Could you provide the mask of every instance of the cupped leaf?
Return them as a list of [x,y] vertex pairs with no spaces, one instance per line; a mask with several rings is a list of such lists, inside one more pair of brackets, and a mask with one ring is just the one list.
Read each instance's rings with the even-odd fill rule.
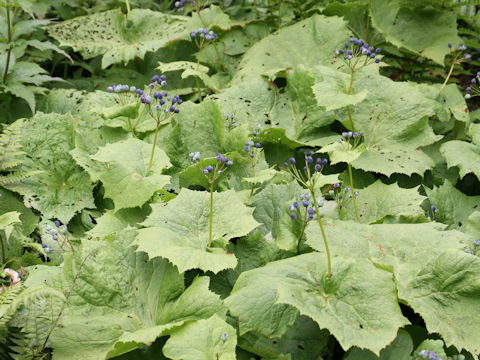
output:
[[214,315],[210,318],[189,323],[182,327],[170,331],[170,337],[167,341],[163,349],[163,353],[170,359],[186,360],[236,360],[235,350],[237,342],[236,330],[217,315]]
[[24,154],[20,163],[11,169],[13,175],[25,173],[33,175],[4,185],[8,188],[23,195],[25,203],[38,210],[47,218],[57,218],[64,223],[68,223],[75,213],[87,207],[94,207],[92,193],[93,187],[87,173],[82,170],[70,156],[69,152],[74,146],[75,119],[70,115],[46,114],[38,113],[35,117],[25,120],[18,120],[7,128],[11,135],[11,141],[20,144]]
[[85,59],[102,55],[102,69],[116,63],[126,63],[136,57],[143,59],[147,51],[155,51],[179,39],[188,39],[189,30],[187,26],[189,20],[185,17],[168,15],[146,9],[134,9],[127,15],[123,14],[117,10],[113,10],[91,14],[87,16],[82,16],[48,27],[48,31],[51,36],[60,42],[60,46],[71,46],[75,51],[79,51]]
[[97,176],[102,182],[105,188],[105,196],[112,199],[114,202],[116,209],[128,208],[141,206],[150,199],[155,192],[161,189],[170,182],[170,177],[162,174],[163,169],[171,165],[168,158],[163,150],[157,147],[154,154],[151,171],[147,171],[152,151],[152,145],[137,139],[132,138],[127,140],[113,143],[101,148],[92,159],[103,164]]
[[222,270],[235,267],[237,261],[234,255],[226,252],[225,248],[230,239],[246,235],[259,225],[252,216],[253,210],[248,208],[240,201],[232,190],[213,194],[212,221],[212,242],[209,248],[210,193],[183,189],[179,195],[166,205],[152,204],[152,212],[143,224],[148,228],[139,230],[139,234],[135,242],[138,246],[138,250],[146,252],[150,258],[162,257],[167,259],[177,266],[180,272],[195,268],[216,273]]
[[[262,268],[248,271],[241,274],[235,285],[231,295],[225,302],[231,313],[239,318],[241,333],[243,323],[247,322],[249,328],[263,333],[267,330],[261,322],[266,318],[274,316],[280,318],[278,311],[287,311],[279,304],[287,304],[316,321],[320,327],[328,329],[337,339],[345,350],[353,346],[365,348],[377,353],[395,338],[398,328],[409,322],[402,316],[396,297],[396,291],[391,274],[377,268],[368,262],[339,257],[335,259],[332,278],[328,278],[325,255],[317,253],[311,253],[271,263]],[[288,319],[282,319],[279,326],[285,326]],[[255,301],[256,306],[251,306],[250,298]],[[375,282],[370,281],[375,277]]]

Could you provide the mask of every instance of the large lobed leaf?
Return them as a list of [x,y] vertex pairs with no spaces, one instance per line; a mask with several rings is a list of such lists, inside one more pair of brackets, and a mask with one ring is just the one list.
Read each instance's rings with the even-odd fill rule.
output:
[[208,247],[209,235],[210,193],[183,189],[179,195],[166,205],[152,204],[152,214],[142,223],[148,228],[139,230],[139,234],[135,242],[139,251],[144,251],[152,258],[160,256],[168,260],[178,267],[180,272],[195,268],[216,273],[227,268],[234,268],[237,263],[235,256],[226,252],[225,248],[230,239],[246,235],[259,225],[252,216],[253,210],[246,207],[237,197],[233,190],[213,194],[213,202],[212,245]]
[[38,210],[47,218],[57,218],[66,224],[75,213],[87,207],[94,207],[92,193],[93,187],[87,173],[82,170],[74,161],[68,152],[74,147],[74,131],[76,127],[75,120],[71,115],[45,114],[38,113],[35,117],[25,120],[20,120],[9,126],[14,130],[18,130],[19,137],[14,140],[22,145],[22,149],[25,153],[25,157],[19,165],[13,169],[13,172],[30,172],[34,175],[22,180],[5,185],[9,189],[25,196],[25,203]]

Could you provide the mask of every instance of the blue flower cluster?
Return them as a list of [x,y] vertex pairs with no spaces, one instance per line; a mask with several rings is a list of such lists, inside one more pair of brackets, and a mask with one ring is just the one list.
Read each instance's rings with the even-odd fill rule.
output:
[[110,93],[124,93],[129,92],[133,93],[136,91],[136,87],[135,86],[131,86],[124,84],[125,85],[118,84],[120,85],[116,85],[108,86],[106,90]]
[[[153,91],[158,84],[161,88],[167,85],[166,78],[165,74],[160,76],[156,75],[151,79],[148,93],[140,89],[136,89],[135,93],[136,93],[141,103],[147,105],[155,105],[154,108],[158,112],[162,111],[165,114],[169,113],[173,113],[178,114],[181,110],[177,107],[184,102],[178,95],[170,96],[167,91],[156,91],[152,93],[152,89]],[[151,115],[155,117],[153,113]]]
[[[448,46],[451,52],[456,53],[467,50],[467,46],[465,45],[458,45],[458,46],[454,48],[453,45],[454,44],[448,43]],[[467,53],[464,53],[463,56],[463,60],[468,61],[472,61],[472,57],[471,54]]]
[[[360,39],[354,37],[346,41],[343,47],[335,51],[335,55],[339,55],[343,56],[343,59],[348,62],[350,66],[355,67],[357,64],[359,59],[363,58],[365,60],[363,64],[359,64],[360,66],[364,66],[371,62],[380,63],[381,59],[376,57],[381,53],[381,48],[376,48],[372,46]],[[356,58],[358,60],[354,63],[351,61]]]
[[[306,166],[304,166],[303,170],[308,172],[310,165],[312,165],[315,161],[314,170],[315,172],[319,172],[320,173],[328,163],[328,159],[324,159],[318,158],[314,161],[313,156],[314,155],[314,151],[304,151]],[[287,160],[289,161],[284,163],[284,166],[288,168],[290,164],[291,165],[294,166],[296,165],[296,159],[292,157]]]
[[261,148],[261,144],[257,141],[256,140],[257,134],[258,136],[258,131],[260,131],[260,124],[257,124],[256,129],[256,130],[252,132],[251,136],[252,140],[246,142],[244,147],[244,151],[248,153],[249,157],[253,159],[257,153]]
[[465,94],[465,99],[469,99],[473,97],[480,96],[480,71],[478,72],[477,72],[476,76],[471,79],[471,84],[466,88],[467,94]]
[[191,152],[189,155],[191,162],[195,163],[199,161],[200,161],[200,152]]
[[[287,209],[291,212],[290,217],[293,221],[299,219],[305,222],[315,219],[315,205],[309,193],[299,194],[298,200],[295,200]],[[323,200],[317,200],[317,207],[323,207],[324,203]],[[302,209],[304,210],[302,215]]]
[[438,358],[438,356],[437,352],[430,351],[426,350],[423,350],[419,351],[418,355],[424,359],[433,360],[444,360],[442,357]]
[[201,27],[197,30],[193,30],[191,33],[191,38],[194,39],[200,38],[201,41],[205,40],[207,41],[211,41],[216,39],[218,35],[211,30],[210,31],[206,28]]
[[[346,195],[347,197],[348,195],[348,199],[352,199],[353,195],[351,191],[351,188],[348,186],[344,188],[344,193],[343,195],[341,191],[341,187],[340,183],[336,183],[333,185],[333,189],[329,190],[328,194],[333,198],[338,200],[336,201],[342,201]],[[360,192],[356,191],[354,193],[357,198]]]
[[176,8],[177,8],[179,12],[183,11],[184,10],[183,6],[184,8],[185,3],[189,3],[190,2],[194,6],[196,5],[196,1],[192,0],[182,0],[180,1],[176,1],[174,4]]
[[[361,139],[365,134],[363,131],[357,132],[347,131],[349,132],[342,132],[342,138],[338,139],[337,142],[340,143],[344,143],[348,146],[352,145],[354,148],[359,144]],[[353,140],[351,144],[350,141]]]

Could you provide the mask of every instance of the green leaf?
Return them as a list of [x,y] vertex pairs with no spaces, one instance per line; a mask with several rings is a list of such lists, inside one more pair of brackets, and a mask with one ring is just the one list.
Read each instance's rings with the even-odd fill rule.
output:
[[303,190],[296,182],[291,182],[288,184],[272,184],[268,186],[254,197],[251,204],[255,209],[253,213],[256,220],[262,224],[259,228],[259,230],[265,237],[268,233],[274,239],[276,239],[279,233],[280,222],[284,211],[283,209],[285,202],[289,201],[293,202]]
[[314,80],[303,66],[299,66],[295,69],[286,71],[275,69],[274,76],[278,75],[281,80],[286,81],[286,87],[281,91],[263,78],[250,78],[245,82],[235,82],[232,86],[211,97],[218,103],[224,113],[231,113],[252,131],[259,123],[263,129],[258,138],[263,142],[281,143],[293,148],[306,144],[313,145],[323,145],[332,142],[330,136],[334,134],[326,127],[334,121],[333,112],[326,112],[318,106],[311,88],[314,84]]
[[357,159],[365,150],[365,146],[362,144],[354,148],[348,143],[344,141],[340,142],[336,142],[328,145],[321,148],[317,153],[328,153],[329,155],[330,163],[333,165],[341,162],[350,163]]
[[164,148],[174,166],[181,168],[187,168],[191,163],[188,154],[192,152],[200,151],[202,158],[215,157],[218,153],[223,151],[225,140],[225,125],[224,120],[219,108],[215,102],[206,100],[199,104],[194,104],[190,102],[183,103],[181,112],[176,117],[176,122],[167,139]]
[[96,219],[97,223],[94,228],[87,232],[92,237],[102,238],[109,235],[123,230],[130,225],[132,227],[144,221],[150,212],[150,206],[146,204],[140,208],[127,208],[116,211],[112,210],[108,210],[100,217]]
[[438,340],[428,339],[422,342],[417,348],[414,352],[413,355],[418,355],[420,351],[425,350],[437,353],[438,357],[442,357],[446,359],[447,357],[444,350],[444,344],[442,340]]
[[[391,275],[377,268],[368,262],[339,257],[335,259],[332,278],[328,279],[326,259],[323,254],[311,253],[271,263],[262,268],[248,271],[241,274],[235,285],[231,295],[225,302],[232,315],[239,317],[241,327],[246,322],[251,328],[262,333],[266,330],[261,320],[274,316],[280,316],[278,304],[287,304],[299,310],[301,314],[311,317],[322,328],[328,329],[337,339],[345,350],[353,346],[370,349],[377,354],[396,337],[397,329],[408,322],[402,315],[396,299],[396,291]],[[251,299],[257,304],[252,307]],[[240,327],[241,333],[246,332]],[[285,326],[285,320],[280,324]],[[370,281],[375,277],[375,282]],[[385,322],[386,317],[389,321]]]
[[445,157],[448,167],[453,167],[458,166],[461,178],[470,173],[474,173],[480,180],[480,163],[478,160],[480,157],[480,146],[465,141],[455,140],[451,140],[443,144],[440,149],[441,154]]
[[35,229],[39,220],[39,216],[35,215],[32,210],[28,208],[12,193],[4,189],[0,188],[0,215],[14,211],[21,213],[19,218],[21,223],[17,225],[22,233],[27,236],[31,234]]
[[236,84],[257,79],[260,75],[290,68],[296,70],[300,64],[309,69],[319,65],[329,65],[334,52],[351,34],[343,20],[338,17],[327,17],[315,14],[307,19],[290,26],[281,28],[277,33],[270,35],[256,43],[244,56],[232,81]]
[[370,351],[357,348],[351,349],[345,356],[342,360],[411,360],[411,355],[413,348],[413,342],[408,332],[404,330],[400,329],[397,336],[393,342],[380,352],[380,357],[378,357]]
[[39,267],[29,278],[29,287],[39,283],[45,286],[50,286],[63,291],[69,288],[72,294],[64,309],[58,325],[53,331],[49,341],[49,345],[58,359],[103,359],[117,356],[152,342],[170,329],[196,320],[210,318],[214,313],[225,314],[219,298],[208,290],[209,278],[200,276],[184,291],[183,278],[173,266],[163,259],[148,261],[145,254],[135,252],[133,248],[129,247],[135,235],[135,231],[128,230],[108,237],[103,241],[82,241],[82,246],[73,254],[66,257],[62,273],[61,268]]
[[[386,6],[382,0],[372,0],[371,13],[372,24],[378,31],[384,35],[386,40],[399,48],[403,48],[417,55],[422,56],[433,60],[438,64],[443,65],[445,55],[449,52],[448,43],[461,44],[463,40],[457,36],[457,22],[456,13],[436,7],[424,8],[415,8],[401,7],[401,5],[393,3]],[[431,34],[435,34],[434,38]]]
[[[185,326],[175,329],[170,332],[171,336],[163,348],[163,352],[169,359],[190,360],[236,360],[235,351],[237,340],[235,329],[217,315],[214,315],[208,319],[200,320],[186,324]],[[227,337],[224,342],[221,337]]]
[[113,143],[102,147],[95,155],[92,159],[103,164],[102,169],[98,174],[98,177],[102,182],[105,188],[105,196],[112,199],[114,201],[116,209],[128,208],[140,206],[149,200],[155,192],[161,189],[170,182],[170,177],[162,174],[163,169],[171,165],[168,158],[163,150],[156,147],[151,170],[152,171],[148,172],[148,167],[152,149],[152,145],[137,139],[132,138],[127,140]]
[[180,16],[169,15],[145,9],[133,9],[127,16],[116,10],[94,13],[87,16],[82,16],[48,27],[49,34],[59,42],[61,46],[69,46],[81,53],[84,59],[87,59],[102,55],[102,69],[116,63],[126,63],[136,57],[143,59],[147,51],[155,51],[166,46],[170,43],[182,39],[188,39],[188,18]]
[[368,90],[364,89],[359,92],[355,92],[353,88],[350,94],[348,92],[351,75],[335,70],[325,66],[321,67],[317,67],[316,70],[321,76],[323,81],[316,83],[312,88],[317,100],[319,106],[323,106],[327,111],[336,110],[351,105],[355,105],[365,100],[368,94]]
[[[385,185],[378,179],[375,183],[359,191],[359,195],[357,195],[357,204],[361,221],[363,223],[373,223],[381,220],[390,215],[395,217],[404,216],[411,218],[420,217],[425,213],[421,207],[421,205],[425,198],[418,193],[418,188],[405,189],[401,188],[396,184]],[[341,212],[341,216],[343,215],[345,220],[352,220],[356,219],[353,201],[350,201],[343,205]]]
[[446,181],[443,185],[432,190],[425,188],[426,192],[431,204],[436,206],[439,211],[433,214],[433,219],[446,224],[451,228],[455,228],[464,231],[466,225],[469,217],[473,212],[477,210],[480,205],[480,196],[468,196],[456,189],[450,182]]
[[480,353],[480,349],[477,338],[474,334],[476,325],[470,320],[476,316],[477,310],[480,305],[480,281],[477,275],[480,270],[480,258],[457,250],[452,250],[434,258],[432,257],[426,261],[424,266],[409,283],[402,283],[399,289],[399,298],[403,299],[417,312],[421,314],[427,326],[428,331],[432,333],[440,333],[447,346],[455,346],[458,350],[465,349],[476,356]]
[[210,193],[182,189],[179,195],[166,205],[152,204],[152,212],[143,224],[148,228],[141,229],[135,243],[140,251],[144,251],[152,258],[160,256],[167,259],[177,266],[180,272],[195,268],[216,273],[222,270],[235,267],[237,261],[234,255],[226,252],[225,248],[230,239],[246,235],[259,225],[252,217],[253,210],[243,205],[232,190],[213,194],[212,243],[208,248],[209,236]]
[[47,114],[37,113],[36,117],[26,120],[18,120],[10,126],[10,130],[18,132],[18,137],[14,140],[21,144],[25,155],[22,163],[13,169],[13,173],[26,171],[35,174],[23,180],[6,185],[6,188],[24,195],[24,203],[38,210],[47,218],[56,218],[64,223],[68,223],[75,213],[87,207],[94,207],[92,193],[93,187],[88,176],[74,161],[68,152],[74,147],[74,130],[76,125],[74,118],[70,115]]

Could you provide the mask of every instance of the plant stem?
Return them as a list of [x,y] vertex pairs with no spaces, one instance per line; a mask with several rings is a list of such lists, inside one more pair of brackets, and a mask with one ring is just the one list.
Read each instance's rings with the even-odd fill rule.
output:
[[300,248],[301,240],[304,234],[305,229],[307,224],[307,221],[304,221],[303,224],[300,235],[297,242],[297,255],[300,251]]
[[325,246],[326,250],[328,265],[328,275],[327,273],[328,278],[331,278],[332,274],[331,265],[331,257],[329,249],[328,243],[324,229],[323,225],[322,224],[314,191],[312,186],[310,190],[314,204],[318,223],[320,227]]
[[130,9],[129,0],[125,0],[127,12],[128,15],[130,13]]
[[10,44],[12,40],[11,35],[11,27],[10,12],[9,7],[8,0],[5,0],[5,6],[7,21],[7,44],[8,46],[6,63],[3,76],[3,81],[4,85],[6,83],[9,67],[11,55],[11,48]]
[[5,247],[3,239],[3,238],[0,234],[0,240],[2,252],[2,263],[5,263],[6,261]]
[[[252,196],[254,191],[255,183],[252,183],[251,188],[250,194],[249,197],[251,197]],[[255,166],[253,162],[252,164],[252,178],[256,177],[255,176]]]
[[448,81],[451,76],[452,73],[455,65],[456,65],[456,58],[455,58],[451,66],[448,74],[440,89],[439,90],[439,95],[442,92]]
[[132,134],[135,138],[136,137],[135,134],[135,129],[139,122],[142,118],[147,107],[147,105],[144,105],[143,109],[139,116],[135,122],[132,129]]
[[156,145],[159,128],[159,124],[160,125],[157,121],[157,126],[156,126],[154,138],[151,155],[148,168],[147,171],[147,176],[151,169],[153,161],[154,153]]
[[[354,75],[355,70],[352,67],[351,72],[351,74],[349,87],[347,93],[349,95],[350,95],[353,87],[353,83]],[[351,126],[353,132],[354,130],[355,132],[355,127],[352,116],[351,110],[349,104],[347,107],[347,110]]]
[[212,181],[210,184],[210,203],[209,222],[209,238],[208,247],[211,247],[212,239],[212,235],[213,215],[213,200],[214,184]]
[[[221,65],[224,72],[228,72],[227,71],[223,58],[220,53],[217,46],[216,46],[215,42],[212,42],[212,46],[213,45],[216,52]],[[203,19],[200,13],[200,8],[197,8],[197,14],[199,18],[202,23],[203,27],[206,27],[206,24]]]
[[[202,101],[202,95],[199,78],[198,75],[195,75],[196,83],[198,91],[199,100],[200,104]],[[200,59],[202,48],[201,46],[199,49],[199,51],[197,61],[196,71],[198,72],[199,71]]]
[[351,166],[348,162],[348,169],[350,182],[350,186],[352,194],[353,201],[356,215],[357,221],[360,222],[360,218],[356,200],[356,195],[354,190],[353,179],[353,178]]

